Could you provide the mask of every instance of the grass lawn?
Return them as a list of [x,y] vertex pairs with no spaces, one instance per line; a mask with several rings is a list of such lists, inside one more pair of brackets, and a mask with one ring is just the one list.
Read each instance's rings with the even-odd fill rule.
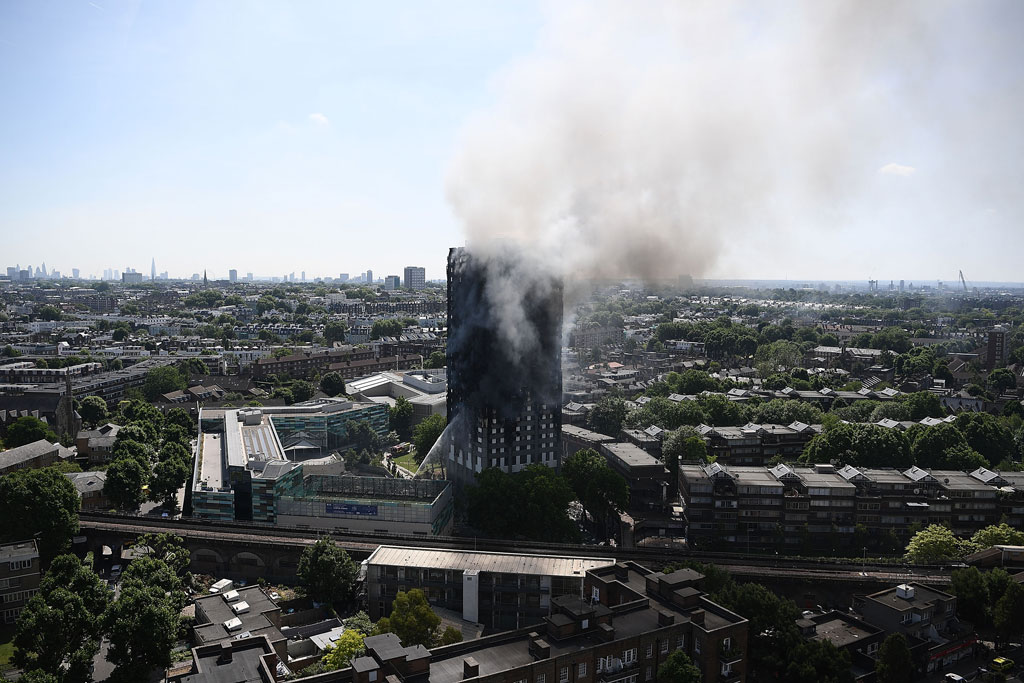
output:
[[14,647],[12,641],[15,633],[15,629],[14,625],[4,625],[0,627],[0,672],[14,667],[11,661],[14,651]]
[[[419,466],[414,457],[415,450],[398,458],[391,458],[395,463],[414,473],[418,470]],[[429,469],[433,470],[437,470],[441,469],[441,465],[436,463]]]

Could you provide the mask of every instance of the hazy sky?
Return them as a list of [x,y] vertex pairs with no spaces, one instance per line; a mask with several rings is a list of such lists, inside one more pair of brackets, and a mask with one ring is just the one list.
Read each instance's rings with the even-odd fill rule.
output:
[[961,267],[970,280],[1024,280],[1017,262],[1024,246],[1024,77],[1024,2],[889,2],[731,4],[723,2],[338,2],[148,2],[11,0],[0,4],[0,261],[98,273],[105,267],[169,270],[173,277],[204,270],[222,278],[230,267],[259,274],[400,274],[403,265],[426,265],[428,279],[442,276],[447,247],[493,235],[525,237],[561,252],[592,241],[600,248],[584,267],[598,272],[621,248],[631,265],[651,256],[628,246],[639,242],[663,257],[649,273],[758,278],[953,280]]

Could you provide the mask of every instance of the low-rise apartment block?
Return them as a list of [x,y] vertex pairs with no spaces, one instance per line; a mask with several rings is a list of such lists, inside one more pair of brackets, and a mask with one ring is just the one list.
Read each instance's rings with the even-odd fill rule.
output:
[[0,545],[0,620],[5,624],[13,624],[30,599],[37,592],[41,577],[41,568],[39,554],[35,540],[29,540]]
[[806,468],[781,464],[774,467],[728,466],[717,462],[709,465],[681,464],[678,478],[689,542],[696,547],[725,546],[765,550],[791,548],[801,545],[836,548],[858,546],[876,547],[882,541],[894,539],[904,544],[911,527],[932,524],[946,524],[958,534],[967,536],[985,526],[997,523],[1009,503],[999,494],[998,479],[986,484],[978,479],[983,474],[941,470],[926,471],[916,466],[904,471],[846,466],[838,470],[825,463]]
[[392,634],[365,639],[366,655],[354,660],[350,668],[310,677],[310,683],[333,683],[350,680],[356,683],[376,683],[393,677],[397,680],[428,680],[432,683],[510,683],[636,683],[657,680],[658,667],[675,651],[684,651],[700,669],[704,682],[741,683],[747,678],[748,621],[708,599],[701,590],[704,576],[689,569],[669,574],[654,573],[630,561],[587,570],[583,578],[583,592],[552,597],[550,613],[537,624],[431,650],[418,646],[406,647]]

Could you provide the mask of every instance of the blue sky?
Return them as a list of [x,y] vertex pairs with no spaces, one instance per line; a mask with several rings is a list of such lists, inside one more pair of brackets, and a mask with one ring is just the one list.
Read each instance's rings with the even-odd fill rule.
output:
[[[579,243],[601,245],[586,269],[610,262],[631,239],[669,256],[648,270],[741,278],[953,280],[961,267],[971,280],[1022,280],[1016,258],[1024,247],[1022,107],[1024,48],[1016,35],[1024,5],[1008,1],[957,2],[854,3],[856,19],[806,11],[772,12],[741,3],[575,2],[148,2],[11,0],[0,6],[0,266],[20,263],[97,273],[106,267],[148,270],[151,257],[174,277],[204,270],[221,277],[231,268],[260,275],[358,273],[370,267],[379,278],[411,264],[427,266],[427,278],[441,277],[447,247],[489,233],[518,233],[562,252]],[[661,190],[688,189],[634,225],[638,205]],[[606,189],[624,167],[643,184]],[[719,136],[731,144],[722,150],[706,142]],[[511,214],[531,225],[503,225]]]
[[229,267],[264,274],[358,272],[370,267],[381,277],[411,263],[429,266],[428,276],[438,276],[448,246],[464,239],[444,200],[443,177],[464,116],[483,104],[489,76],[515,56],[529,50],[541,15],[527,2],[506,11],[476,3],[396,3],[126,2],[81,1],[0,3],[0,149],[0,224],[5,262],[90,270],[130,266],[147,272],[153,255],[159,269],[185,275],[204,268],[223,275]]

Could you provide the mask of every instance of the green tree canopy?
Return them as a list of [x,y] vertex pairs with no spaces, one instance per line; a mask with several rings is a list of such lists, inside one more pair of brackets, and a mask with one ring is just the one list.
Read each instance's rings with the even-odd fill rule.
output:
[[627,412],[627,408],[624,400],[617,397],[604,397],[596,404],[587,416],[588,427],[592,430],[613,437],[617,437],[622,428]]
[[993,614],[993,620],[995,628],[1002,638],[1007,639],[1015,638],[1024,633],[1024,586],[1014,581],[1010,581],[1007,585],[1002,597],[996,602]]
[[411,431],[414,412],[412,404],[403,396],[399,396],[395,401],[394,405],[389,408],[389,419],[390,429],[398,433],[399,437],[403,439],[409,438]]
[[432,351],[424,363],[424,369],[438,369],[446,367],[446,354],[442,351]]
[[607,518],[612,514],[624,510],[629,502],[629,488],[624,478],[609,468],[605,459],[593,449],[582,449],[573,454],[563,463],[562,470],[563,475],[568,481],[584,510],[590,512],[603,528],[607,526]]
[[358,568],[349,555],[329,538],[320,538],[315,544],[304,549],[298,565],[297,575],[311,597],[316,601],[332,604],[346,602],[352,597],[358,572]]
[[352,628],[347,628],[335,642],[325,650],[320,661],[325,671],[337,670],[349,666],[352,659],[362,655],[365,651],[364,641],[365,633]]
[[187,378],[176,368],[172,366],[164,366],[150,369],[147,373],[143,386],[143,393],[148,401],[157,401],[163,394],[185,389],[187,385]]
[[923,563],[937,563],[962,556],[963,550],[961,542],[948,527],[936,524],[932,524],[917,532],[911,539],[906,549],[906,557],[909,561]]
[[38,670],[60,677],[66,683],[89,680],[89,666],[98,650],[101,631],[101,618],[108,604],[110,594],[104,582],[90,569],[86,567],[73,555],[58,555],[53,561],[40,583],[39,591],[30,601],[18,619],[15,637],[15,663],[26,670]]
[[316,390],[312,383],[304,380],[299,380],[292,383],[291,388],[292,393],[295,402],[299,403],[310,400],[314,395]]
[[430,607],[422,590],[414,589],[407,592],[399,591],[393,603],[390,615],[379,620],[375,630],[376,634],[390,632],[398,636],[405,647],[417,644],[429,648],[434,646],[441,620]]
[[149,494],[151,500],[161,502],[170,507],[174,508],[177,504],[177,493],[185,484],[190,472],[186,462],[175,457],[171,457],[156,464],[153,469]]
[[891,633],[884,641],[879,648],[875,668],[878,683],[905,683],[914,679],[914,667],[909,646],[906,637],[901,633]]
[[861,467],[885,467],[908,468],[914,464],[905,435],[901,432],[872,424],[844,424],[840,423],[829,428],[809,441],[800,459],[805,462],[814,463],[826,463],[834,461]]
[[345,382],[340,373],[332,371],[322,375],[320,382],[320,389],[329,396],[338,396],[344,394],[345,390]]
[[701,683],[703,679],[700,670],[683,650],[675,650],[659,667],[657,673],[657,681],[665,683]]
[[0,533],[8,541],[23,540],[39,534],[39,549],[41,557],[46,561],[69,548],[72,537],[78,532],[80,497],[72,482],[55,468],[17,470],[0,477],[0,517],[4,522],[0,527]]
[[108,607],[103,618],[110,645],[106,659],[117,667],[110,680],[127,682],[145,680],[154,668],[168,666],[171,661],[170,654],[178,638],[181,623],[180,612],[186,601],[186,597],[176,573],[161,560],[145,557],[135,560],[127,569],[122,578],[119,598]]
[[25,416],[15,420],[7,427],[7,431],[4,437],[4,442],[7,448],[13,448],[35,442],[44,439],[51,442],[58,442],[58,436],[47,424],[38,418],[31,416]]
[[963,569],[954,570],[951,575],[951,590],[957,597],[957,609],[960,616],[978,626],[984,624],[986,620],[986,607],[989,602],[988,588],[984,577],[976,566]]
[[544,465],[534,464],[517,473],[509,474],[495,468],[489,468],[476,475],[476,485],[466,487],[467,513],[471,524],[484,533],[494,537],[513,538],[522,537],[540,541],[570,542],[579,538],[575,523],[568,516],[568,507],[577,497],[566,479]]
[[108,468],[103,492],[117,508],[125,510],[136,510],[145,499],[145,494],[142,489],[149,481],[150,473],[136,459],[129,457],[121,457],[114,460]]
[[444,416],[435,414],[427,417],[414,427],[413,432],[413,443],[416,449],[416,457],[422,461],[427,455],[447,426],[447,421]]
[[344,342],[347,329],[347,325],[343,321],[337,320],[332,320],[325,325],[324,336],[327,343],[332,344],[335,342]]
[[977,531],[971,538],[971,542],[980,549],[985,549],[997,545],[1024,545],[1024,532],[1015,529],[1004,522],[997,525],[991,525]]
[[94,426],[98,425],[107,419],[109,413],[107,404],[105,400],[99,396],[92,395],[82,398],[79,404],[78,411],[83,420],[86,424]]

